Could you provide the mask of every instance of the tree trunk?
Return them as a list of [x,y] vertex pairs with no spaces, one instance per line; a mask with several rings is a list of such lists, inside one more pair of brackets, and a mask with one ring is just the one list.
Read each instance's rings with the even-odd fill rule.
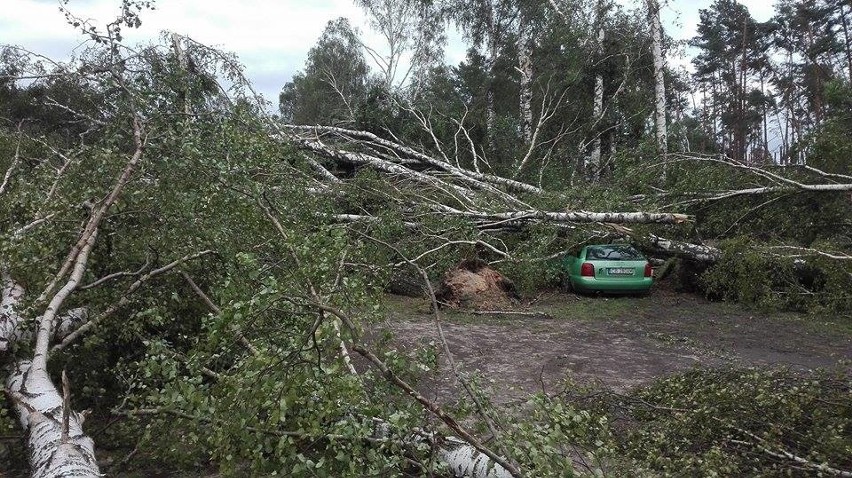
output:
[[[370,132],[327,126],[282,125],[281,128],[296,132],[303,131],[311,134],[306,137],[297,138],[297,143],[308,141],[312,143],[318,143],[311,140],[325,133],[337,135],[346,140],[368,141],[395,152],[392,157],[398,160],[401,158],[410,159],[428,166],[444,171],[477,188],[483,188],[481,183],[497,185],[512,191],[535,194],[540,194],[545,192],[540,188],[529,184],[495,175],[475,172],[455,166],[446,161],[439,160],[412,148],[380,137]],[[336,152],[329,148],[325,150],[319,149],[315,145],[308,148],[320,155],[332,159],[338,159]]]
[[496,15],[493,5],[489,2],[488,11],[488,30],[487,34],[488,54],[488,66],[489,76],[487,80],[486,105],[486,132],[488,148],[491,153],[495,150],[494,131],[496,120],[494,89],[495,67],[497,59],[498,45],[498,37]]
[[29,361],[22,361],[17,363],[6,384],[8,392],[14,399],[22,428],[27,431],[27,442],[30,455],[31,477],[36,478],[79,477],[100,477],[94,450],[94,442],[82,431],[83,415],[69,410],[67,392],[61,395],[52,382],[44,366],[35,365]]
[[747,82],[747,49],[748,43],[747,16],[743,17],[743,35],[741,48],[742,48],[740,67],[738,99],[737,103],[738,113],[738,119],[735,131],[735,158],[740,161],[744,162],[748,161],[747,155],[746,134],[745,114]]
[[[768,114],[767,103],[764,99],[762,106],[763,135],[762,146],[765,157],[771,157],[769,152],[768,131]],[[761,93],[765,95],[764,73],[761,71],[760,77]]]
[[188,86],[190,80],[189,76],[188,59],[181,43],[182,39],[177,33],[172,33],[172,43],[174,52],[180,66],[182,78],[180,89],[178,93],[178,102],[183,104],[178,105],[183,111],[185,115],[189,116],[191,113],[190,94]]
[[463,440],[447,437],[438,451],[438,456],[448,467],[455,477],[480,478],[511,478],[511,473],[500,465]]
[[[657,0],[646,0],[647,5],[652,37],[652,49],[654,66],[655,84],[655,108],[656,114],[655,118],[657,147],[662,160],[666,161],[667,149],[666,98],[665,85],[665,59],[662,48],[662,28],[660,18],[659,5]],[[665,168],[662,173],[665,174]]]
[[844,37],[844,47],[847,64],[849,81],[852,85],[852,43],[850,43],[850,38],[848,28],[848,22],[844,8],[844,0],[839,1],[839,10],[842,29]]
[[446,212],[447,215],[458,215],[483,220],[506,221],[527,221],[532,220],[537,221],[591,223],[599,222],[608,223],[640,223],[644,224],[655,223],[677,224],[689,221],[690,217],[684,214],[637,212],[597,212],[581,211],[553,212],[533,210],[523,211],[497,212],[491,213],[460,211],[456,213],[452,212]]
[[[596,56],[595,61],[597,62],[595,65],[596,72],[595,77],[593,105],[593,112],[594,124],[599,124],[603,110],[604,79],[602,75],[600,62],[602,61],[603,45],[605,38],[604,19],[606,8],[604,1],[600,1],[598,6]],[[592,131],[594,138],[592,142],[592,148],[585,168],[587,176],[592,182],[596,182],[600,179],[601,157],[601,139],[600,134],[596,131]]]
[[634,232],[632,229],[619,225],[609,225],[617,233],[627,237],[636,242],[639,247],[648,251],[665,255],[682,257],[701,262],[714,263],[720,260],[722,256],[722,250],[711,246],[689,243],[667,239],[651,234],[643,234]]
[[725,139],[724,134],[719,131],[720,126],[718,122],[719,114],[718,115],[719,91],[717,77],[715,73],[712,75],[711,92],[711,115],[710,120],[712,123],[712,132],[714,140],[719,142],[721,147],[721,151],[725,151]]
[[533,121],[532,102],[532,86],[533,66],[531,57],[532,53],[532,44],[531,35],[525,21],[522,21],[519,29],[518,50],[518,69],[520,73],[520,91],[519,104],[521,120],[521,127],[522,137],[525,145],[529,146],[532,141],[532,125]]
[[[76,477],[96,477],[100,476],[94,452],[94,443],[82,430],[83,416],[70,410],[67,383],[61,395],[52,382],[46,368],[47,342],[42,338],[38,343],[32,360],[20,360],[14,366],[6,380],[6,390],[15,405],[22,428],[26,431],[27,443],[30,455],[31,476],[35,478]],[[26,319],[17,310],[25,290],[4,271],[3,275],[2,304],[2,317],[0,321],[0,343],[5,351],[14,343],[22,344],[33,339],[31,331],[22,332],[26,327]],[[73,329],[67,315],[59,318],[57,327],[48,327],[54,321],[47,313],[39,319],[39,335],[67,334]],[[80,254],[89,254],[86,249]]]

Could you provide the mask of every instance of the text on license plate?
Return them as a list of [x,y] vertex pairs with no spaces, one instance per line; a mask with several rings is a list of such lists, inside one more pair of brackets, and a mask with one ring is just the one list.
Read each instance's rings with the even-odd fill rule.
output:
[[634,269],[630,268],[608,268],[607,271],[609,275],[634,275]]

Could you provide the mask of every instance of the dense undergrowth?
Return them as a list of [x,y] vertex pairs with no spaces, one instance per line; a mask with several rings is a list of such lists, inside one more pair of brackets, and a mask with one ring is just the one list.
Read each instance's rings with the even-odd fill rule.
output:
[[[582,392],[575,389],[557,398],[538,400],[547,412],[538,417],[543,430],[563,430],[565,442],[579,444],[590,452],[585,461],[613,476],[621,476],[625,473],[673,476],[817,476],[820,472],[819,465],[823,464],[836,470],[848,470],[852,464],[852,410],[848,372],[826,372],[802,373],[786,369],[745,369],[724,368],[705,370],[699,369],[659,380],[623,395],[597,390]],[[581,433],[543,417],[558,417],[567,413],[579,422],[597,424],[583,427]]]

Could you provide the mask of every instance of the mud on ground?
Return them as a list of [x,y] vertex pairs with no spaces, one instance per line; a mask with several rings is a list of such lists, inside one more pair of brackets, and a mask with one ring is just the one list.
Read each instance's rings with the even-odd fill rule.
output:
[[[852,358],[852,328],[805,315],[759,313],[738,305],[709,302],[697,296],[656,290],[646,297],[603,297],[581,296],[555,291],[546,293],[530,303],[510,309],[521,314],[483,314],[443,310],[443,326],[452,353],[464,373],[478,375],[481,383],[496,405],[521,400],[537,391],[558,392],[569,376],[574,382],[605,385],[621,392],[659,377],[698,367],[735,366],[786,366],[801,370],[850,366]],[[419,346],[432,346],[440,354],[436,329],[427,300],[388,296],[388,320],[375,326],[375,332],[391,331],[395,347],[411,353]],[[440,401],[451,401],[457,392],[454,381],[446,366],[442,366],[419,388]]]

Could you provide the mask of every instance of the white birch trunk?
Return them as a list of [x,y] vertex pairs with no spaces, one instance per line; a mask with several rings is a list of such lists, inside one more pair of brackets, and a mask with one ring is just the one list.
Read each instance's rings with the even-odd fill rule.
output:
[[533,73],[531,37],[528,26],[523,22],[519,30],[518,49],[518,70],[520,73],[520,90],[519,105],[521,117],[521,127],[522,137],[526,146],[531,145],[533,133],[532,130],[533,121],[532,102],[532,79]]
[[[585,168],[587,176],[591,181],[596,182],[599,180],[601,172],[601,135],[597,132],[593,130],[594,137],[592,144],[592,148]],[[599,124],[603,113],[604,80],[600,70],[600,65],[596,65],[597,72],[595,76],[593,107],[593,124]],[[604,19],[606,8],[605,1],[600,1],[598,7],[596,56],[595,60],[600,63],[605,39]]]
[[82,431],[83,415],[66,409],[63,398],[52,382],[44,366],[34,366],[30,361],[19,361],[6,382],[7,389],[14,398],[21,425],[27,432],[27,439],[30,455],[31,477],[37,478],[84,477],[101,477],[94,452],[94,442]]
[[[314,126],[285,125],[281,127],[293,131],[305,131],[311,133],[310,137],[299,138],[300,141],[307,141],[311,139],[316,139],[317,134],[327,133],[338,135],[344,139],[366,140],[394,151],[397,155],[390,155],[389,160],[399,161],[401,156],[448,173],[460,180],[478,189],[487,189],[482,183],[497,185],[512,191],[535,194],[542,194],[544,190],[533,185],[511,179],[484,173],[472,171],[451,165],[449,162],[434,158],[409,147],[392,141],[381,138],[370,132],[327,126]],[[325,151],[312,147],[310,149],[317,154],[332,159],[339,159],[334,150],[329,149]]]
[[685,257],[701,262],[714,263],[720,260],[722,256],[722,251],[715,247],[676,241],[664,238],[652,234],[648,234],[643,238],[655,249],[663,253]]
[[[43,352],[40,357],[38,348],[36,352],[37,366],[28,360],[21,360],[15,364],[6,380],[6,390],[14,402],[22,428],[26,430],[32,477],[37,478],[72,477],[93,477],[100,476],[94,452],[94,443],[82,430],[83,416],[67,408],[66,401],[53,384],[47,372]],[[2,300],[0,304],[0,343],[4,351],[16,341],[32,340],[32,330],[26,329],[25,318],[21,317],[16,309],[24,294],[24,289],[19,285],[4,270],[3,275]],[[85,310],[75,309],[59,318],[59,324],[54,328],[59,333],[66,334],[72,330],[77,320],[85,320]],[[38,322],[44,323],[53,319],[40,317]]]
[[511,478],[509,471],[469,444],[453,437],[446,437],[438,449],[438,458],[447,465],[454,477],[461,478]]
[[[14,403],[22,426],[26,432],[30,457],[32,476],[37,478],[72,477],[101,477],[94,452],[94,443],[82,430],[83,416],[71,410],[68,387],[60,394],[46,370],[50,343],[58,329],[70,328],[71,319],[66,320],[59,313],[64,302],[78,286],[85,272],[89,256],[97,238],[99,224],[109,209],[115,202],[141,160],[144,147],[143,128],[137,117],[134,117],[134,141],[136,148],[121,174],[116,180],[110,193],[100,205],[94,209],[77,242],[71,249],[65,262],[36,302],[49,297],[60,280],[71,270],[66,282],[52,297],[43,314],[38,320],[31,360],[18,360],[6,381],[6,391]],[[16,285],[3,264],[0,264],[3,283],[1,304],[4,312],[2,334],[7,348],[17,337],[24,338],[15,331],[27,320],[16,310],[24,291]]]
[[645,248],[664,255],[676,256],[707,263],[714,263],[720,260],[722,256],[722,251],[717,248],[705,245],[688,243],[669,239],[650,234],[635,233],[632,229],[622,226],[610,224],[610,227],[618,233],[640,244]]
[[181,43],[182,39],[179,34],[173,33],[172,36],[172,45],[183,75],[183,84],[180,94],[183,98],[183,108],[184,114],[188,116],[191,115],[190,96],[188,85],[190,80],[189,77],[188,59]]
[[489,76],[487,84],[486,101],[486,133],[489,150],[493,152],[495,148],[494,137],[494,131],[496,120],[494,89],[494,85],[495,67],[497,59],[498,45],[498,29],[496,15],[493,4],[489,1],[488,6],[488,30],[487,34],[488,38],[487,42],[488,46],[488,64]]
[[532,222],[548,222],[563,223],[567,222],[586,223],[595,223],[595,222],[624,224],[629,223],[649,224],[653,223],[662,224],[677,224],[686,222],[690,220],[690,216],[683,214],[642,212],[594,212],[582,211],[554,212],[535,210],[500,212],[491,213],[487,212],[450,210],[443,210],[441,214],[462,216],[479,221],[509,221]]
[[662,49],[662,29],[660,17],[660,8],[657,0],[646,0],[651,30],[655,83],[655,110],[656,114],[655,119],[657,148],[662,160],[666,161],[667,149],[667,131],[666,108],[665,75],[665,58]]
[[[434,433],[421,431],[417,429],[404,441],[410,444],[423,443],[435,448],[437,460],[446,465],[453,477],[458,478],[511,478],[511,473],[498,463],[462,439],[452,436],[440,436]],[[390,436],[392,428],[389,422],[379,418],[373,418],[374,429],[371,438],[385,439]]]
[[[602,155],[601,150],[601,135],[594,131],[595,136],[592,142],[592,148],[586,169],[587,173],[592,181],[598,181],[600,177],[601,159]],[[593,114],[597,124],[602,113],[603,103],[603,76],[598,73],[595,77]],[[603,30],[599,35],[600,40],[603,36]]]
[[472,201],[474,197],[473,191],[467,188],[446,182],[440,179],[405,167],[380,158],[362,153],[350,152],[332,149],[317,141],[300,141],[301,146],[318,154],[346,163],[368,166],[390,174],[408,178],[414,181],[437,188],[449,193],[454,194],[466,201]]
[[24,293],[24,289],[13,280],[5,269],[2,273],[2,300],[0,300],[0,352],[6,352],[14,342],[21,328],[21,320],[16,309],[23,297]]
[[[434,204],[430,207],[436,214],[466,218],[479,224],[483,223],[494,222],[501,224],[518,223],[598,223],[621,224],[680,224],[691,221],[692,217],[687,214],[643,212],[600,212],[578,211],[557,212],[537,210],[527,210],[496,212],[469,210],[461,210],[438,204]],[[372,221],[378,220],[374,216],[350,214],[335,214],[327,217],[343,222]],[[407,223],[415,227],[417,223]]]

